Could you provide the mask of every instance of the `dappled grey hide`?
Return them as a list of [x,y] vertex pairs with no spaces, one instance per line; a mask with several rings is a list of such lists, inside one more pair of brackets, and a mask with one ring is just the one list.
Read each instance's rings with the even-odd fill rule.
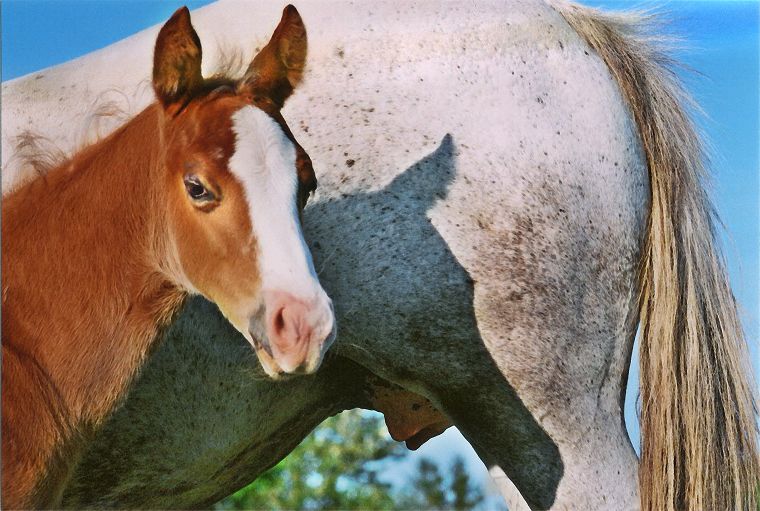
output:
[[457,176],[457,147],[453,137],[447,134],[433,152],[399,174],[386,186],[378,191],[343,194],[316,203],[307,213],[305,229],[310,238],[319,241],[313,249],[327,294],[341,297],[335,303],[340,332],[336,350],[342,355],[361,362],[377,373],[431,398],[444,410],[471,441],[482,457],[489,452],[496,456],[501,449],[522,468],[516,481],[524,491],[533,488],[537,499],[549,504],[562,473],[562,465],[556,446],[532,418],[494,363],[479,334],[473,306],[473,279],[461,265],[428,217],[434,205],[445,200],[450,185]]

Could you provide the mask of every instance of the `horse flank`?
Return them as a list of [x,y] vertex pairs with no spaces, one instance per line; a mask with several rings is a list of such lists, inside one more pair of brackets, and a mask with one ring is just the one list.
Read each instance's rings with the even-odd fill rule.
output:
[[609,14],[570,4],[558,4],[556,8],[583,39],[601,56],[619,85],[637,123],[650,173],[651,203],[640,270],[641,400],[642,457],[639,470],[641,506],[646,510],[717,509],[757,509],[756,490],[760,481],[756,419],[757,410],[747,347],[716,239],[716,213],[704,188],[708,175],[704,148],[685,107],[693,104],[679,82],[661,38],[652,37],[646,30],[653,17],[642,13]]

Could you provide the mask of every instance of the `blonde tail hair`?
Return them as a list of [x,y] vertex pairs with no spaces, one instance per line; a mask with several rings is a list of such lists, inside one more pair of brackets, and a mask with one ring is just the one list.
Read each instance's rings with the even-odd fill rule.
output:
[[748,352],[716,236],[716,216],[704,186],[708,176],[702,143],[685,108],[691,102],[676,76],[662,41],[645,31],[651,16],[639,13],[610,14],[567,3],[556,3],[555,8],[606,64],[618,84],[636,122],[648,164],[651,193],[651,203],[640,271],[640,369],[642,447],[639,472],[641,508],[648,511],[705,510],[757,510],[760,479],[760,458],[758,454],[755,392]]

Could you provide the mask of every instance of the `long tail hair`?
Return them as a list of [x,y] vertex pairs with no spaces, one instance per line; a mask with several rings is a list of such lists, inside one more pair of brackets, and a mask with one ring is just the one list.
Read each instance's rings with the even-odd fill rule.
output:
[[651,194],[651,203],[640,269],[640,374],[642,447],[639,472],[641,508],[648,511],[705,510],[757,510],[760,487],[756,398],[748,352],[716,236],[717,217],[704,187],[708,176],[703,145],[687,112],[690,101],[673,70],[674,61],[669,57],[663,40],[646,31],[653,17],[640,13],[609,14],[576,5],[556,2],[555,8],[606,64],[618,84],[636,122],[648,163]]

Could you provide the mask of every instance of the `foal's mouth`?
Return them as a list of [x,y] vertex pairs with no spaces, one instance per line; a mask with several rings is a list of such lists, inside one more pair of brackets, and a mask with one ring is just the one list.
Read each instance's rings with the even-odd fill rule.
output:
[[258,351],[262,351],[266,353],[270,358],[274,360],[274,356],[269,342],[265,340],[261,340],[258,336],[256,336],[251,332],[251,337],[254,349],[258,352]]
[[263,340],[256,336],[251,336],[251,343],[260,365],[268,377],[272,380],[281,381],[289,378],[298,376],[299,372],[288,373],[283,370],[276,360],[270,345],[267,341]]
[[321,289],[314,296],[305,299],[284,291],[264,291],[264,305],[249,319],[245,335],[254,349],[265,372],[272,378],[277,378],[282,374],[306,375],[314,373],[321,364],[325,353],[335,338],[336,328],[332,303]]

